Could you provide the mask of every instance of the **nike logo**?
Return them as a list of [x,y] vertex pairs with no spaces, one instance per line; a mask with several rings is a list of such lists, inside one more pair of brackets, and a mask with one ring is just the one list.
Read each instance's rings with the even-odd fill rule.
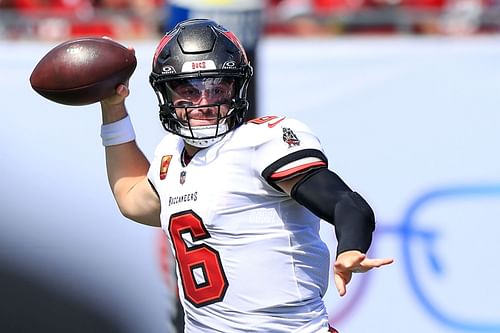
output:
[[268,128],[272,128],[276,126],[279,123],[285,119],[287,117],[283,117],[273,122],[268,122],[267,124]]

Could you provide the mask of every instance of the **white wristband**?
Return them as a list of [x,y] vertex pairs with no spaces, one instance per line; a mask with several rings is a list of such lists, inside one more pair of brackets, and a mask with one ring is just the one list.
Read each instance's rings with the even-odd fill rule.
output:
[[110,146],[117,145],[133,141],[135,140],[135,134],[129,115],[126,116],[126,117],[120,120],[107,124],[103,124],[101,127],[101,133],[102,143],[104,147]]

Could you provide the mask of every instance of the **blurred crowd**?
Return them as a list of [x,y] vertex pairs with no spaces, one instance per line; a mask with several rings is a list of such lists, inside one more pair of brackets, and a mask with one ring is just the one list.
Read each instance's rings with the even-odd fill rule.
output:
[[162,5],[161,1],[151,0],[0,0],[0,39],[32,39],[55,40],[87,35],[104,35],[112,37],[137,38],[147,37],[156,32],[158,22],[161,18],[157,11]]
[[[484,33],[497,33],[500,29],[500,0],[267,0],[262,0],[263,30],[265,34],[315,35],[372,33],[441,34],[466,35]],[[85,35],[103,35],[123,39],[155,38],[165,32],[169,18],[168,0],[0,0],[0,39],[19,39],[58,40]],[[218,6],[231,3],[231,0],[198,0],[200,6]],[[238,10],[236,5],[230,10]]]
[[442,34],[465,35],[496,32],[500,23],[499,0],[311,0],[279,0],[274,2],[272,10],[280,21],[287,21],[292,24],[280,27],[294,34],[307,34],[386,33],[427,34]]

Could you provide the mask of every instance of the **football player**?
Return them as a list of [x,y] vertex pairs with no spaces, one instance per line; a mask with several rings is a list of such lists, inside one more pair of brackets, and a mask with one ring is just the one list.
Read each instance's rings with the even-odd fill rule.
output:
[[177,263],[179,290],[185,313],[185,332],[332,332],[323,300],[329,277],[329,250],[319,236],[320,218],[334,225],[338,242],[334,272],[334,281],[340,295],[344,295],[353,272],[362,272],[391,263],[393,259],[370,259],[365,255],[371,243],[375,222],[374,214],[366,201],[344,183],[338,175],[328,169],[328,162],[319,141],[307,126],[296,120],[281,116],[267,116],[244,122],[245,114],[249,104],[246,93],[252,70],[243,48],[234,34],[211,20],[195,19],[181,22],[161,39],[154,55],[150,82],[158,98],[160,120],[168,133],[159,144],[151,164],[137,146],[133,129],[123,101],[130,94],[126,85],[119,85],[115,95],[101,102],[103,122],[101,134],[106,153],[109,181],[121,213],[134,221],[162,228],[169,238]]

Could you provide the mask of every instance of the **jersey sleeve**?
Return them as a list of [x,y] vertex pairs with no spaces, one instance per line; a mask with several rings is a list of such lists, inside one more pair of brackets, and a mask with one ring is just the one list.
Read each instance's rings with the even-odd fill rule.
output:
[[255,126],[261,126],[260,133],[265,139],[256,147],[254,159],[253,160],[254,166],[264,179],[271,185],[276,188],[273,184],[277,182],[292,178],[296,176],[307,172],[313,169],[328,166],[328,162],[319,140],[305,124],[294,119],[288,118],[280,118]]
[[150,183],[156,191],[158,186],[158,182],[162,180],[166,175],[170,162],[173,156],[173,151],[176,151],[171,149],[172,144],[171,141],[172,136],[166,135],[160,142],[156,148],[154,154],[154,156],[150,164],[149,171],[148,169],[147,177]]
[[156,188],[156,177],[159,173],[159,166],[158,168],[159,162],[157,156],[155,156],[151,162],[147,175],[147,177],[150,183]]

